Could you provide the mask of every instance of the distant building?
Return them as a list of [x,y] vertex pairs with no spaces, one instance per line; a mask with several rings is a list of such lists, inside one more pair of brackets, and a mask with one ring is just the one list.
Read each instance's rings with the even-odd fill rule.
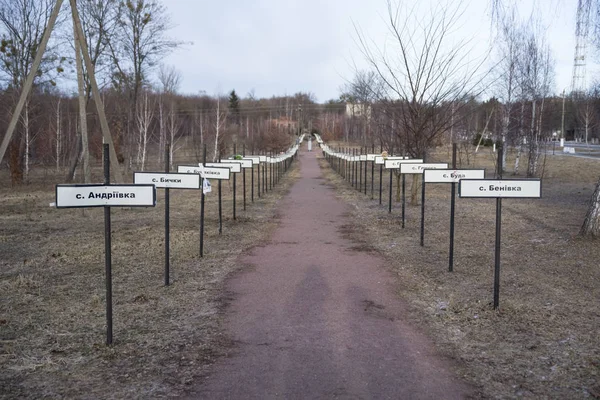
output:
[[346,116],[351,117],[360,117],[365,116],[370,119],[371,115],[371,106],[359,103],[346,103]]

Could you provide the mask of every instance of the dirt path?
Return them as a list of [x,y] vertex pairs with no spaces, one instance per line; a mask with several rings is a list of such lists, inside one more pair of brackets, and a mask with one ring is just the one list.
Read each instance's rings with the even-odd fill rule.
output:
[[383,260],[373,254],[360,251],[356,243],[344,238],[341,228],[350,221],[345,215],[346,205],[335,198],[332,190],[323,183],[315,152],[301,152],[301,176],[281,205],[281,223],[268,244],[254,249],[241,257],[240,262],[254,266],[229,281],[228,287],[234,299],[228,309],[226,328],[237,344],[232,356],[217,363],[212,374],[203,384],[195,389],[193,398],[264,399],[276,398],[297,399],[334,398],[355,399],[455,399],[473,396],[473,389],[450,376],[451,364],[437,356],[431,343],[405,322],[403,308],[392,289],[393,277],[382,268]]

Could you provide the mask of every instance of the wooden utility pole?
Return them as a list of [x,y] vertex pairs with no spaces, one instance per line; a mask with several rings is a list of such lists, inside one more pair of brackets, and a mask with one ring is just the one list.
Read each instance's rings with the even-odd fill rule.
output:
[[78,37],[76,31],[75,24],[73,24],[74,42],[76,57],[76,64],[78,87],[79,114],[80,116],[80,131],[82,144],[83,158],[84,182],[87,183],[91,183],[91,171],[89,159],[89,147],[88,138],[86,105],[87,100],[85,95],[83,69],[81,51],[81,47],[77,38]]
[[85,38],[76,6],[76,0],[70,0],[73,22],[75,28],[76,38],[81,47],[83,58],[91,85],[94,102],[96,106],[99,118],[104,141],[109,145],[110,153],[110,161],[113,166],[112,170],[115,178],[116,182],[124,182],[121,170],[118,168],[119,164],[113,142],[108,125],[102,100],[95,77],[94,67],[91,61],[87,44]]
[[[90,81],[92,89],[93,98],[96,105],[99,116],[102,131],[105,143],[109,144],[110,152],[110,161],[113,166],[112,170],[116,182],[123,182],[123,177],[121,171],[118,167],[118,160],[106,118],[102,101],[100,95],[95,77],[94,68],[89,56],[88,48],[86,43],[78,13],[75,0],[70,0],[74,29],[75,41],[79,43]],[[25,81],[20,97],[13,114],[5,135],[0,146],[0,162],[3,159],[30,91],[37,73],[51,33],[55,25],[63,0],[57,0],[50,17],[30,71]]]
[[13,113],[8,127],[6,133],[0,146],[0,162],[2,161],[11,139],[31,88],[35,77],[40,66],[43,54],[44,53],[52,30],[55,24],[63,0],[57,0],[48,22],[48,24],[43,35],[40,45],[33,62],[32,67],[25,81],[19,100]]

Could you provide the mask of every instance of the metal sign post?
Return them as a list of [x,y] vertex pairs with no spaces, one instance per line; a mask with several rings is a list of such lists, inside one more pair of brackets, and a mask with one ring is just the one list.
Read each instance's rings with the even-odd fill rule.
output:
[[[246,211],[246,171],[247,170],[243,169],[242,177],[243,191],[243,210]],[[243,146],[242,157],[246,156],[245,155],[245,143]]]
[[[449,183],[454,186],[463,179],[483,179],[485,176],[485,170],[467,169],[457,170],[459,169],[430,169],[424,171],[424,179],[425,183]],[[453,272],[454,235],[455,217],[454,219],[455,211],[455,201],[451,200],[450,227],[449,261],[449,271]],[[455,165],[455,158],[452,163]]]
[[502,173],[502,147],[500,147],[498,153],[498,166],[497,175],[500,179],[489,180],[483,179],[461,179],[459,182],[459,198],[496,198],[496,223],[495,256],[493,298],[493,308],[498,310],[499,304],[500,276],[500,257],[501,235],[502,198],[541,198],[542,190],[541,179],[501,179]]
[[[374,198],[374,167],[375,163],[374,162],[374,157],[371,161],[371,200],[375,199]],[[373,142],[372,147],[372,152],[374,155],[375,150],[375,146]]]
[[402,173],[402,189],[401,187],[402,195],[402,202],[401,209],[402,219],[401,226],[403,230],[405,227],[405,220],[406,200],[406,195],[405,197],[406,189],[406,175]]
[[[204,227],[205,205],[205,199],[204,186],[204,182],[202,182],[202,187],[203,187],[201,195],[201,209],[200,232],[200,257],[203,258],[204,242]],[[204,144],[203,153],[202,167],[205,168],[206,158],[206,144]]]
[[[227,167],[220,167],[206,166],[210,164],[204,162],[198,166],[178,166],[178,173],[199,174],[201,178],[206,179],[210,178],[218,180],[219,184],[219,188],[221,188],[221,181],[230,179],[231,166]],[[203,253],[203,220],[204,202],[202,202],[201,211],[201,258]],[[220,226],[221,224],[222,212],[221,201],[219,201],[220,217]],[[204,149],[203,161],[206,159],[206,149]],[[213,165],[221,165],[218,163],[209,163]],[[203,183],[203,197],[204,195],[204,181]],[[219,200],[221,200],[221,196],[219,196]]]
[[[233,173],[233,220],[236,220],[236,173]],[[236,144],[234,142],[233,148],[233,152],[235,157],[236,151]]]
[[169,173],[169,166],[170,162],[168,149],[170,145],[167,143],[165,154],[165,173],[145,172],[134,172],[134,184],[153,184],[157,189],[161,188],[165,190],[165,286],[169,286],[170,254],[170,189],[200,189],[200,176],[192,174]]
[[105,275],[106,297],[106,319],[107,323],[106,338],[106,345],[113,344],[113,323],[112,290],[111,215],[111,207],[154,207],[156,203],[156,189],[154,185],[110,185],[110,161],[109,144],[103,144],[104,184],[64,185],[56,185],[55,204],[56,208],[73,208],[104,207],[105,247]]
[[[170,233],[170,190],[167,186],[165,189],[165,263],[164,280],[165,286],[168,286],[170,282]],[[167,175],[170,171],[170,145],[169,140],[166,140],[165,151],[165,172]]]
[[[454,237],[455,215],[456,187],[456,183],[452,181],[451,186],[451,202],[450,225],[450,232],[449,255],[449,272],[453,272],[454,248]],[[457,148],[457,144],[453,142],[452,147],[452,168],[456,169]]]
[[[420,240],[420,245],[424,247],[424,228],[425,206],[425,182],[423,172],[428,169],[448,169],[448,163],[421,163],[404,163],[400,164],[400,174],[422,174],[421,203]],[[424,159],[418,161],[425,161]]]
[[362,193],[362,185],[363,167],[362,169],[363,163],[362,156],[363,152],[363,148],[361,147],[359,151],[358,158],[357,170],[358,174],[358,183],[357,188],[360,194],[361,191]]

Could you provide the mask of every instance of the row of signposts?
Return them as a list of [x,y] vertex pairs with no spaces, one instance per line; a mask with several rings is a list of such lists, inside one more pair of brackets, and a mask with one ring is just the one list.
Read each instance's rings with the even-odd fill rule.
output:
[[502,198],[541,198],[541,179],[502,179],[502,148],[498,152],[496,179],[486,179],[484,169],[456,169],[457,145],[453,145],[452,165],[450,169],[446,163],[428,163],[421,159],[413,159],[403,156],[393,156],[393,149],[389,154],[383,150],[381,154],[362,154],[354,149],[331,148],[317,136],[317,140],[323,151],[323,155],[333,169],[360,191],[367,193],[367,174],[369,163],[371,167],[371,196],[373,200],[374,166],[379,165],[379,201],[381,205],[382,181],[382,169],[390,170],[389,187],[389,199],[388,212],[392,212],[392,175],[394,171],[402,175],[402,220],[401,227],[405,228],[405,207],[406,175],[420,174],[422,176],[421,195],[420,245],[424,247],[425,202],[426,184],[450,184],[450,216],[448,269],[451,273],[454,268],[454,238],[456,186],[458,183],[458,193],[460,198],[496,198],[496,228],[494,282],[493,291],[494,295],[493,302],[494,309],[499,308],[500,266],[501,224]]
[[[222,180],[233,180],[233,219],[236,220],[236,174],[243,173],[243,208],[246,209],[246,170],[250,171],[252,177],[251,186],[251,200],[254,201],[255,184],[254,173],[255,165],[257,172],[257,181],[256,190],[259,198],[276,185],[283,174],[288,170],[298,151],[298,143],[286,152],[278,155],[235,155],[229,159],[222,159],[217,163],[206,163],[206,147],[204,151],[203,162],[197,165],[179,165],[176,173],[169,171],[170,162],[168,145],[165,152],[165,172],[134,172],[132,185],[110,183],[110,164],[108,144],[104,144],[103,164],[104,168],[104,184],[56,184],[56,201],[50,205],[59,208],[74,208],[103,207],[105,227],[105,257],[106,311],[107,325],[106,344],[112,344],[113,340],[112,302],[111,221],[110,208],[115,207],[155,207],[157,199],[156,189],[165,189],[165,260],[164,285],[170,285],[170,200],[169,193],[171,189],[186,189],[197,190],[202,189],[200,203],[200,257],[204,256],[204,220],[205,196],[213,190],[210,180],[218,181],[219,227],[219,234],[222,234]],[[299,141],[303,140],[303,134]]]

